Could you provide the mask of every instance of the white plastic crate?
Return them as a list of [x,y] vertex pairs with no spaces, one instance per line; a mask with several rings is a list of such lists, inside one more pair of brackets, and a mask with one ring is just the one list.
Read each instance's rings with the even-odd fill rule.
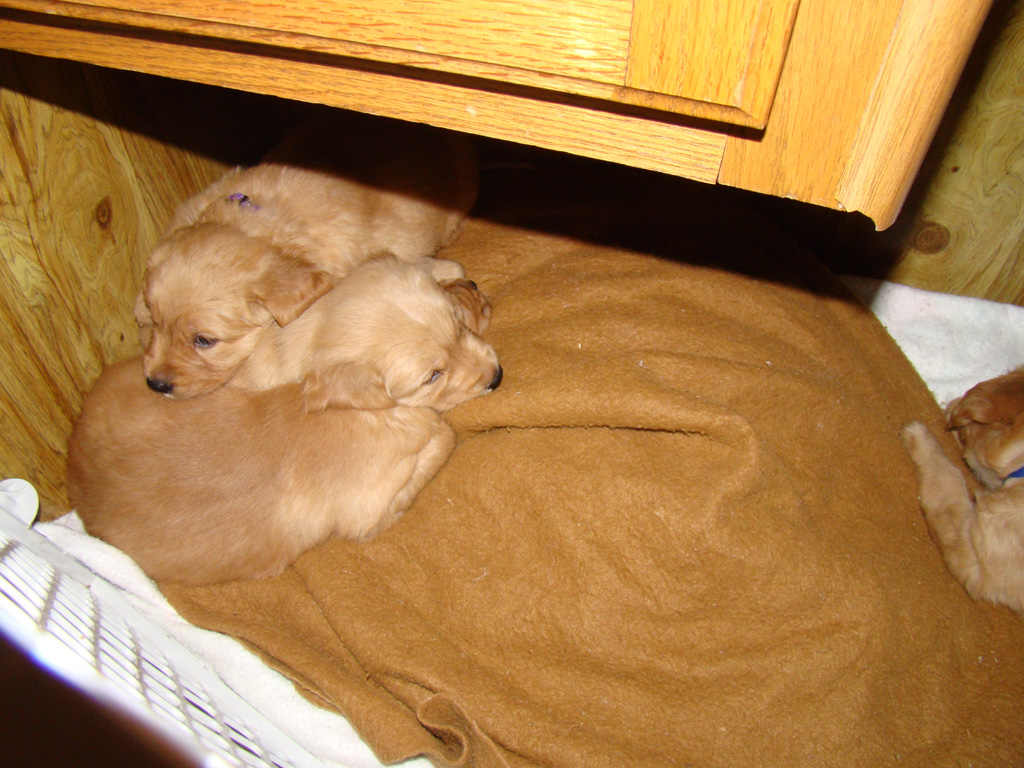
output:
[[324,765],[234,693],[224,682],[128,603],[117,590],[34,531],[18,515],[30,486],[5,481],[0,488],[0,631],[39,664],[101,705],[142,723],[198,765],[291,768],[312,768]]

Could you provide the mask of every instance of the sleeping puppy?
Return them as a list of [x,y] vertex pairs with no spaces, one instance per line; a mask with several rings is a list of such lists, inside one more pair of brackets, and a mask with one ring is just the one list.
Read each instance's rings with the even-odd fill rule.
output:
[[[428,405],[442,411],[459,401],[464,392],[482,393],[499,385],[502,374],[494,349],[477,335],[486,328],[491,306],[472,282],[462,279],[438,284],[427,262],[408,262],[387,254],[361,264],[309,308],[283,326],[275,323],[249,327],[236,335],[223,325],[225,342],[213,339],[194,347],[186,379],[178,383],[183,398],[211,392],[224,385],[249,390],[263,390],[291,383],[305,383],[308,410],[316,411],[328,406],[373,408],[396,404]],[[281,290],[266,299],[283,306],[298,297]],[[155,336],[151,348],[160,349],[159,337]]]
[[[180,399],[210,391],[210,372],[200,362],[211,346],[234,347],[233,357],[241,359],[252,346],[251,335],[273,325],[284,327],[353,267],[385,251],[407,260],[426,260],[438,280],[455,280],[464,276],[461,264],[429,257],[454,239],[478,193],[479,173],[472,145],[456,135],[421,126],[355,122],[347,131],[322,137],[323,130],[304,126],[279,149],[272,162],[232,171],[178,208],[166,232],[150,254],[135,310],[143,346],[145,378],[153,390]],[[317,163],[302,156],[302,147],[318,149]],[[203,385],[196,381],[197,366],[208,376]],[[296,157],[301,164],[286,164],[286,157]]]
[[331,409],[314,415],[305,413],[299,384],[260,393],[224,388],[202,398],[171,401],[147,389],[138,357],[106,369],[87,398],[69,441],[67,482],[70,501],[89,533],[124,551],[154,580],[198,585],[230,580],[265,578],[276,575],[302,553],[333,536],[365,540],[392,524],[445,462],[454,447],[454,435],[435,410],[424,407],[399,407],[375,410]]
[[490,305],[472,282],[461,280],[439,285],[427,267],[387,255],[372,260],[355,269],[288,326],[269,329],[228,380],[228,386],[260,391],[290,383],[304,382],[306,410],[313,412],[329,407],[386,408],[396,404],[427,406],[443,411],[463,401],[466,393],[479,394],[497,388],[503,375],[494,350],[477,335],[487,327]]
[[[501,377],[493,349],[464,327],[465,318],[482,325],[485,301],[464,283],[453,293],[440,287],[424,267],[386,256],[358,267],[332,291],[329,307],[344,324],[343,350],[332,358],[330,334],[306,351],[325,364],[328,359],[339,369],[320,368],[331,383],[330,398],[317,391],[317,409],[311,409],[302,384],[288,384],[261,392],[222,386],[204,397],[176,400],[158,396],[146,387],[139,358],[107,369],[87,397],[68,444],[68,493],[88,532],[126,551],[154,579],[195,584],[273,576],[306,550],[332,536],[366,539],[393,523],[446,460],[454,446],[454,436],[439,412],[495,388]],[[332,333],[329,312],[318,318],[314,331]],[[339,402],[357,403],[365,399],[372,409],[326,407]],[[270,356],[275,365],[294,361],[282,346],[282,357]]]
[[947,427],[954,431],[962,447],[965,461],[985,488],[972,496],[959,469],[948,460],[937,440],[922,423],[912,422],[900,434],[919,471],[921,506],[952,573],[963,583],[972,597],[1009,606],[1024,616],[1024,368],[979,384],[947,408]]

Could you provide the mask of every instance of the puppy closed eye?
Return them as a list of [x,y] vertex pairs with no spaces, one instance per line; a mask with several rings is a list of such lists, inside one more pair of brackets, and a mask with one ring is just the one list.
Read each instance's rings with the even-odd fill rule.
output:
[[423,383],[423,386],[427,386],[436,383],[443,375],[443,370],[439,369],[434,369],[430,374]]
[[200,334],[196,334],[193,339],[193,347],[200,350],[212,348],[219,340],[214,338]]

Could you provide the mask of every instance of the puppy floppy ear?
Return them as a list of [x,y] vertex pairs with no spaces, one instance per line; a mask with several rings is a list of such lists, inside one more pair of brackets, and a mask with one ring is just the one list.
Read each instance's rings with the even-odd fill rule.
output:
[[455,311],[455,316],[464,326],[477,335],[482,335],[488,325],[491,312],[491,307],[489,302],[473,281],[465,279],[456,279],[440,283]]
[[251,302],[267,311],[279,325],[283,327],[294,320],[316,300],[332,289],[336,281],[333,276],[302,259],[279,256],[273,262],[263,273],[252,290]]
[[304,382],[304,405],[307,413],[321,412],[329,407],[368,410],[391,408],[397,405],[387,391],[382,379],[372,367],[360,362],[344,362],[323,370],[316,370],[309,374]]
[[136,297],[133,310],[134,318],[136,322],[140,327],[150,325],[152,325],[152,316],[148,306],[145,301],[144,295],[141,289]]
[[980,383],[965,394],[963,398],[950,404],[947,409],[947,427],[958,428],[972,423],[985,424],[1012,424],[1024,411],[1024,371],[1020,370]]
[[145,301],[143,292],[140,290],[136,298],[133,311],[135,321],[138,327],[140,344],[144,349],[148,346],[152,335],[153,327],[153,322],[151,313]]

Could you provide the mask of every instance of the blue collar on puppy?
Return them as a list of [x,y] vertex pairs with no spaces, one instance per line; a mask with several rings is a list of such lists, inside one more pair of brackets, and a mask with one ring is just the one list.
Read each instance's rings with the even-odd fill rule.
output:
[[1024,467],[1022,467],[1012,473],[1008,474],[1004,479],[1004,481],[1013,478],[1020,478],[1024,477]]

